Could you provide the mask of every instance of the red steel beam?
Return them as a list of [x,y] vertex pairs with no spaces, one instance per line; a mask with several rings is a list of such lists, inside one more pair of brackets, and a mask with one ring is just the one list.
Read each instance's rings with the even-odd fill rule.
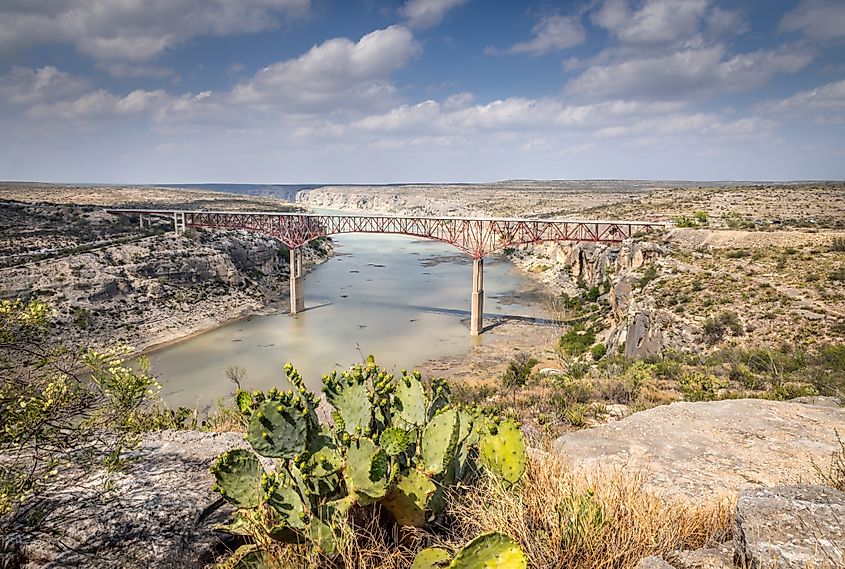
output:
[[175,214],[184,215],[185,226],[255,231],[277,238],[290,248],[299,247],[314,239],[335,234],[358,233],[398,234],[440,241],[451,245],[476,259],[503,248],[551,241],[620,242],[640,232],[647,233],[663,228],[665,224],[646,222],[478,218],[459,218],[407,216],[331,215],[266,212],[237,212],[136,209],[107,209],[108,213],[119,215],[138,215],[161,216],[173,219]]

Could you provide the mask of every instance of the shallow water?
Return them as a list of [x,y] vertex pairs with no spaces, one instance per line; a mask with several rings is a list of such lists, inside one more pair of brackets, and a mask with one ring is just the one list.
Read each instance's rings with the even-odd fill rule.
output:
[[[202,334],[150,354],[153,371],[163,384],[162,395],[169,404],[203,407],[230,393],[233,386],[226,376],[227,367],[236,366],[246,369],[245,387],[252,389],[284,384],[282,366],[290,360],[312,388],[319,390],[321,374],[359,362],[368,354],[374,354],[381,365],[390,369],[412,368],[430,359],[466,352],[474,343],[483,342],[485,337],[471,338],[468,333],[472,261],[448,245],[436,242],[392,235],[344,235],[335,237],[335,255],[304,277],[306,310],[295,317],[285,314],[254,316]],[[544,318],[540,303],[516,292],[537,289],[536,285],[504,258],[493,256],[485,258],[485,324],[492,324],[497,316]]]

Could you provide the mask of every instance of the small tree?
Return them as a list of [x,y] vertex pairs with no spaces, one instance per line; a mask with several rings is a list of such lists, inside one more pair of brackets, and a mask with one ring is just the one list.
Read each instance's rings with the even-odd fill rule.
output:
[[527,383],[531,376],[533,367],[540,362],[526,353],[520,351],[509,363],[507,369],[501,377],[502,384],[508,388],[522,387]]

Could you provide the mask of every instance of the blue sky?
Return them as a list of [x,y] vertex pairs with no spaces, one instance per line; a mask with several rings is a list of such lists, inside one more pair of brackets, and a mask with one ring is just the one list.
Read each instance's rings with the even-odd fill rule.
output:
[[0,179],[124,183],[209,182],[290,183],[473,182],[520,178],[549,179],[606,178],[725,180],[845,179],[845,0],[586,0],[577,2],[465,0],[3,0],[0,11]]

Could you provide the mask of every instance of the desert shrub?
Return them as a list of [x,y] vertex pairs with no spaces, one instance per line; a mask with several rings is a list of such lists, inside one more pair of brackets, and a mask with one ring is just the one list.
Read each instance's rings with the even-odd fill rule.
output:
[[732,311],[724,311],[719,314],[705,319],[702,326],[706,341],[712,345],[722,340],[728,331],[735,336],[742,336],[744,333],[744,328],[740,319],[737,313]]
[[604,357],[607,352],[607,346],[603,343],[599,343],[594,345],[591,349],[591,355],[593,360],[597,361]]
[[684,396],[685,400],[694,402],[703,401],[714,401],[719,399],[719,391],[727,386],[725,382],[716,377],[715,375],[700,371],[695,371],[684,375],[679,382],[679,387]]
[[585,294],[585,299],[589,302],[596,302],[601,294],[600,290],[598,286],[592,286]]
[[586,426],[585,416],[588,410],[588,406],[582,403],[573,403],[564,409],[563,416],[570,425],[577,428],[581,428]]
[[750,254],[747,249],[732,249],[726,252],[726,257],[728,258],[735,259],[748,257]]
[[638,281],[637,286],[640,288],[644,288],[651,282],[656,279],[657,275],[657,267],[653,264],[649,264],[643,271],[643,275]]
[[698,227],[698,222],[693,217],[689,217],[684,215],[681,215],[674,218],[675,226],[681,228],[693,228]]
[[580,355],[587,351],[595,342],[595,335],[593,331],[582,324],[577,324],[572,327],[559,339],[558,350],[562,355],[571,357]]
[[768,392],[764,394],[764,398],[779,401],[787,401],[798,397],[815,396],[819,394],[813,386],[802,383],[788,382],[775,384]]
[[695,220],[699,223],[706,224],[709,220],[709,216],[707,212],[705,211],[695,211],[694,216]]
[[35,523],[28,513],[40,510],[40,493],[50,485],[58,470],[73,467],[83,473],[102,464],[112,469],[120,466],[122,451],[133,444],[151,415],[147,405],[158,385],[148,373],[148,366],[143,360],[133,367],[125,361],[130,348],[118,347],[100,351],[83,346],[72,347],[61,344],[50,333],[51,320],[49,306],[37,301],[0,300],[0,455],[7,457],[0,468],[0,534],[4,528]]
[[845,267],[839,267],[830,272],[828,276],[828,280],[835,282],[841,282],[845,281]]
[[831,242],[830,251],[833,252],[845,252],[845,237],[834,237]]
[[520,352],[509,362],[506,370],[500,378],[502,385],[507,388],[523,387],[531,377],[533,369],[540,361],[532,357],[528,353]]

